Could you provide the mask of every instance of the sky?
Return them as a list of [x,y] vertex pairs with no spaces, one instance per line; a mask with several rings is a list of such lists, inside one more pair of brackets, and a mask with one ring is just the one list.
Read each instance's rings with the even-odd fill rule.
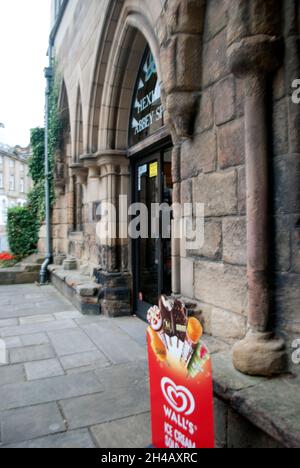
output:
[[49,61],[46,57],[50,27],[50,0],[0,0],[0,123],[4,124],[5,128],[0,128],[0,142],[13,146],[17,145],[26,146],[30,143],[30,129],[44,125],[44,107],[45,81],[43,71]]

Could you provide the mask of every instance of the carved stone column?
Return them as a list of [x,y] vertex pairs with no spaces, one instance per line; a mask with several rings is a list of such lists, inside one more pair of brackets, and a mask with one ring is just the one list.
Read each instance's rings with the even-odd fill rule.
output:
[[131,305],[130,282],[131,278],[126,268],[128,264],[127,258],[128,241],[119,238],[120,225],[119,214],[119,195],[128,195],[128,181],[129,173],[128,168],[129,162],[127,158],[126,152],[115,150],[104,150],[96,154],[100,171],[100,177],[105,181],[106,191],[106,196],[104,201],[112,204],[116,211],[116,219],[111,221],[116,221],[115,232],[102,240],[103,244],[99,246],[102,250],[105,257],[105,265],[95,273],[98,282],[102,285],[101,306],[102,313],[113,317],[131,315]]
[[82,211],[83,207],[83,192],[82,187],[87,183],[88,169],[81,164],[77,163],[77,164],[70,165],[70,168],[72,176],[75,176],[76,180],[75,182],[76,186],[74,189],[76,199],[74,199],[76,208],[76,213],[74,213],[74,222],[76,219],[75,225],[77,231],[82,231],[83,227],[83,215]]
[[246,374],[267,376],[281,372],[284,368],[284,341],[275,338],[268,328],[270,313],[270,274],[269,269],[270,247],[269,222],[269,177],[268,160],[269,150],[267,107],[267,77],[281,64],[282,50],[279,34],[277,17],[279,4],[277,0],[236,0],[229,12],[228,45],[228,56],[231,69],[234,74],[243,80],[245,99],[246,168],[247,190],[247,258],[248,280],[248,322],[249,330],[245,339],[235,345],[233,352],[233,361],[236,368]]
[[55,156],[55,174],[54,172],[55,187],[59,196],[63,195],[65,194],[66,180],[65,169],[65,165],[62,153],[60,150],[57,150]]

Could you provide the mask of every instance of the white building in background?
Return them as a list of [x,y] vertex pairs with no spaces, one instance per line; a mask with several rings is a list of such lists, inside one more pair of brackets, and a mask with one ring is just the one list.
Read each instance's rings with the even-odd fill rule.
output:
[[7,213],[7,208],[18,206],[24,206],[26,202],[26,196],[31,187],[31,180],[28,174],[28,158],[30,155],[30,148],[22,148],[18,146],[12,148],[6,145],[0,143],[0,252],[5,251],[9,249],[6,233]]

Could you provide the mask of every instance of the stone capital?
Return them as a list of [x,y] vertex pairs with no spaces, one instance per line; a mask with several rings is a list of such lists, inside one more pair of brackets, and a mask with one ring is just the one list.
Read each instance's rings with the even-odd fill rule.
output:
[[113,150],[107,149],[109,150],[101,150],[94,154],[97,160],[97,166],[101,168],[100,169],[104,166],[112,166],[115,170],[118,166],[118,168],[122,168],[124,167],[128,168],[129,164],[129,160],[127,156],[127,151],[123,150]]
[[87,182],[88,173],[88,169],[81,164],[82,163],[74,163],[76,164],[72,164],[68,167],[70,168],[71,176],[76,176],[77,180],[77,182],[83,185],[85,185]]
[[87,154],[80,157],[80,160],[84,167],[88,169],[88,177],[91,178],[98,178],[99,176],[98,158],[91,154]]

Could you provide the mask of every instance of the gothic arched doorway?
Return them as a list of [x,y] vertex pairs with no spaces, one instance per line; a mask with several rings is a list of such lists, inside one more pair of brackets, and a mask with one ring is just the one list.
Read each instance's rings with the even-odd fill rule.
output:
[[138,74],[132,104],[129,131],[129,155],[131,162],[132,186],[132,199],[134,204],[142,204],[141,210],[137,205],[133,210],[140,216],[139,237],[132,240],[133,282],[133,299],[134,312],[144,319],[150,306],[158,303],[159,296],[163,293],[170,295],[172,287],[171,282],[172,264],[171,227],[170,220],[173,190],[172,181],[172,143],[164,121],[164,109],[162,104],[160,83],[154,58],[149,47],[147,45]]

